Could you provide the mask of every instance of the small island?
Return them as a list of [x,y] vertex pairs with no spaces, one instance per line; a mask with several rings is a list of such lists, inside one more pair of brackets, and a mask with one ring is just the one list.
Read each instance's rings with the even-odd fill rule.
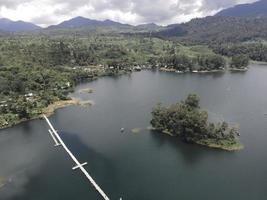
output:
[[200,110],[199,104],[200,98],[195,94],[190,94],[185,101],[180,102],[166,107],[160,104],[155,107],[152,112],[152,117],[151,124],[155,130],[173,136],[177,136],[187,143],[190,143],[202,145],[213,148],[216,148],[228,151],[237,151],[242,149],[243,145],[239,141],[238,135],[239,137],[238,127],[229,127],[228,123],[224,121],[224,122],[216,124],[214,123],[208,122],[208,112]]

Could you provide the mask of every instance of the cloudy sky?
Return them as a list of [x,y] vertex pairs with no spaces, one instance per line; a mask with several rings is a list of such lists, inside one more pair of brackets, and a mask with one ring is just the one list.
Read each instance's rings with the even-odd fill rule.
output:
[[76,16],[82,16],[94,19],[104,20],[105,19],[109,19],[125,23],[133,24],[150,23],[152,22],[163,25],[173,23],[184,22],[196,17],[201,17],[213,14],[221,9],[233,6],[237,4],[253,2],[257,0],[0,0],[0,18],[8,18],[14,20],[22,20],[32,22],[44,27],[49,25],[58,23]]

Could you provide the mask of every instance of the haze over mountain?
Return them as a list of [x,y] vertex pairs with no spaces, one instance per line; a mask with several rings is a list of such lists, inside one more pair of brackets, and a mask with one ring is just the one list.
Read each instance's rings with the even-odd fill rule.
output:
[[111,30],[117,32],[143,32],[156,31],[161,29],[164,27],[158,25],[154,23],[144,24],[134,26],[132,25],[119,23],[108,19],[103,21],[93,19],[89,19],[84,17],[79,16],[60,23],[61,24],[49,26],[48,28],[44,29],[44,31],[48,31],[67,30],[65,31],[75,29],[73,30],[78,31],[80,30],[84,32],[85,31],[93,31],[98,30],[98,31],[102,30],[109,31]]
[[34,31],[39,30],[42,28],[32,23],[21,21],[13,21],[5,18],[1,18],[3,19],[0,19],[0,30],[9,32],[13,32]]
[[219,12],[216,16],[227,16],[246,17],[256,17],[267,16],[267,0],[262,0],[254,3],[247,4],[243,4],[237,5],[231,8],[225,9]]
[[147,24],[143,24],[135,26],[127,24],[124,24],[110,20],[108,19],[103,21],[85,18],[85,17],[78,16],[78,17],[73,18],[56,25],[52,25],[46,28],[42,28],[32,23],[30,23],[22,21],[14,21],[4,18],[0,19],[0,31],[11,32],[27,32],[39,30],[43,31],[50,30],[67,30],[76,29],[91,30],[95,30],[99,28],[102,28],[107,30],[110,29],[123,30],[146,31],[153,31],[157,30],[163,26],[158,26],[157,24],[151,23]]
[[155,29],[163,26],[160,26],[154,23],[149,23],[147,24],[141,24],[136,26],[136,28],[143,28],[146,29],[144,28],[149,29]]
[[57,25],[53,25],[48,27],[48,29],[66,29],[75,28],[92,27],[106,27],[111,26],[115,27],[120,26],[129,26],[131,25],[123,24],[109,20],[102,21],[90,19],[83,17],[79,16],[63,22]]

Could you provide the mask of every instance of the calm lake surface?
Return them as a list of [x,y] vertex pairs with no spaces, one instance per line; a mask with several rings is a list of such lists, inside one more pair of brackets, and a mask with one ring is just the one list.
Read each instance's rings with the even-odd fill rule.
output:
[[[121,197],[125,200],[232,200],[267,200],[267,115],[267,66],[251,65],[249,71],[245,73],[205,74],[184,74],[144,71],[118,77],[107,77],[88,83],[79,85],[72,96],[78,97],[84,100],[92,100],[96,103],[90,108],[74,106],[59,110],[50,118],[54,126],[61,132],[62,138],[81,162],[88,162],[86,168],[92,176],[112,200],[117,200]],[[82,200],[86,199],[97,200],[101,198],[80,172],[71,170],[74,164],[63,149],[53,147],[53,143],[47,131],[48,127],[44,120],[34,120],[11,128],[0,131],[0,176],[8,180],[8,184],[0,190],[0,200]],[[151,108],[159,102],[166,104],[177,102],[185,98],[190,93],[196,93],[200,95],[202,108],[208,110],[210,114],[210,119],[215,121],[224,120],[240,124],[241,134],[241,142],[245,145],[245,149],[239,152],[226,152],[193,145],[184,144],[177,139],[154,133],[145,128],[149,126]],[[93,94],[79,93],[79,90],[88,87],[95,89]],[[141,128],[140,133],[131,133],[133,128]],[[125,127],[125,133],[120,132],[121,127]]]

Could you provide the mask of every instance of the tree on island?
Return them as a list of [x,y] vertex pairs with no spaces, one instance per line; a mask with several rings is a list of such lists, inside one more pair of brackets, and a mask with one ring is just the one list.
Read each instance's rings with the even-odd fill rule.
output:
[[214,54],[216,55],[204,55],[198,56],[197,61],[198,65],[200,66],[201,70],[220,70],[224,69],[226,65],[226,61],[225,60],[222,56],[218,55]]
[[238,150],[242,148],[242,146],[239,142],[238,137],[239,133],[237,127],[229,127],[228,122],[217,123],[217,124],[208,122],[208,111],[201,111],[199,105],[200,97],[195,94],[190,94],[185,101],[180,102],[166,107],[160,104],[155,107],[152,112],[152,118],[151,123],[153,127],[158,131],[169,134],[173,136],[178,136],[184,141],[190,143],[194,143],[212,147],[219,148],[227,150]]
[[198,95],[194,94],[189,94],[186,100],[185,99],[185,104],[193,108],[199,108],[200,97]]
[[218,70],[222,70],[225,68],[226,62],[224,58],[222,56],[214,54],[206,55],[202,54],[204,55],[193,56],[189,56],[185,54],[171,54],[161,57],[159,62],[162,67],[166,66],[170,68],[174,68],[175,70],[182,71],[188,71],[186,70],[192,71],[196,70],[205,71]]
[[236,55],[232,57],[232,60],[230,66],[232,68],[243,69],[247,67],[249,63],[249,57],[246,55]]

